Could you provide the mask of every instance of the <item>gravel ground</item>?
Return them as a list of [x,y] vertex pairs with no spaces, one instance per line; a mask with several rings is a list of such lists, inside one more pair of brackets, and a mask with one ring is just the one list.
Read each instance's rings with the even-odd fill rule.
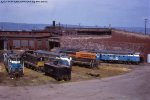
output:
[[140,66],[139,66],[129,73],[123,75],[107,78],[101,79],[97,79],[86,81],[77,82],[73,82],[61,84],[50,84],[35,86],[16,86],[18,87],[12,86],[0,86],[0,100],[150,100],[150,78],[149,80],[150,72],[150,65],[142,65]]
[[[73,66],[72,71],[71,77],[72,77],[70,82],[75,82],[79,81],[95,79],[107,77],[110,77],[122,74],[128,73],[132,69],[132,65],[114,64],[102,64],[97,68],[93,69],[85,68],[86,67]],[[11,79],[6,71],[5,67],[3,63],[0,63],[0,86],[32,86],[30,85],[34,86],[37,85],[35,86],[46,84],[53,84],[53,83],[57,84],[67,83],[64,81],[57,82],[59,81],[57,81],[53,78],[45,75],[44,73],[35,71],[31,69],[29,69],[25,67],[24,72],[24,76],[19,78]]]

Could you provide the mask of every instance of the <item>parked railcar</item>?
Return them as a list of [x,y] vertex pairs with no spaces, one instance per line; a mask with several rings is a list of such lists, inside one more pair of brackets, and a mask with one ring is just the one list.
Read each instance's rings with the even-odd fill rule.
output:
[[[66,56],[67,58],[67,55],[62,54],[64,53],[59,53],[53,52],[42,50],[37,50],[33,52],[35,53],[33,54],[44,57],[46,62],[46,59],[48,61],[52,59],[52,60],[55,59],[57,58],[55,57],[61,57]],[[68,57],[69,59],[69,56]]]
[[98,67],[99,63],[99,62],[96,56],[97,56],[96,53],[91,52],[86,50],[85,51],[73,50],[61,50],[59,51],[67,54],[73,58],[73,64],[84,65],[86,65],[90,68],[94,68]]
[[43,71],[44,69],[44,57],[40,56],[35,54],[34,51],[27,51],[22,55],[22,59],[23,57],[25,67],[30,68],[37,71]]
[[[91,66],[95,64],[96,65],[102,61],[105,62],[119,63],[136,64],[140,64],[138,63],[142,62],[143,57],[142,57],[140,53],[136,53],[132,51],[118,51],[114,50],[116,51],[112,50],[91,50],[93,51],[86,50],[86,52],[80,52],[83,50],[76,50],[64,49],[66,50],[61,50],[59,51],[64,52],[69,55],[73,56],[73,61],[78,62],[80,62],[88,64]],[[92,59],[89,58],[93,57],[92,58]],[[91,62],[92,61],[94,62]]]
[[23,57],[25,64],[26,67],[33,69],[37,71],[43,71],[43,72],[45,71],[44,64],[47,62],[52,62],[57,59],[61,60],[63,62],[68,62],[69,64],[69,66],[71,66],[71,62],[72,58],[68,56],[61,54],[47,51],[43,50],[38,50],[34,51],[27,51],[23,54],[22,58]]
[[41,50],[37,50],[33,52],[36,53],[34,54],[44,57],[45,62],[48,62],[53,61],[57,59],[62,60],[60,61],[65,61],[69,63],[69,67],[70,65],[71,67],[72,59],[71,57],[66,55],[67,54],[61,53],[51,52],[49,51]]
[[18,55],[15,53],[11,51],[8,51],[4,53],[4,64],[7,71],[10,77],[10,78],[14,78],[23,76],[24,72],[24,64],[22,60],[21,59],[20,55]]
[[69,62],[64,60],[58,59],[52,62],[46,63],[45,64],[44,66],[45,70],[45,74],[50,76],[54,78],[58,81],[64,80],[67,81],[71,80],[71,67],[69,63],[67,63]]

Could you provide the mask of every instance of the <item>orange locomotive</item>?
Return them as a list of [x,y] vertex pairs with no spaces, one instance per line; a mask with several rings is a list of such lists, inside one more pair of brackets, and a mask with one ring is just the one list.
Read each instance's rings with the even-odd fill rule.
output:
[[96,53],[94,53],[86,51],[78,51],[72,54],[69,54],[69,57],[70,55],[73,59],[73,63],[76,64],[82,64],[87,65],[91,68],[99,67],[98,66],[99,64],[97,60],[96,59]]

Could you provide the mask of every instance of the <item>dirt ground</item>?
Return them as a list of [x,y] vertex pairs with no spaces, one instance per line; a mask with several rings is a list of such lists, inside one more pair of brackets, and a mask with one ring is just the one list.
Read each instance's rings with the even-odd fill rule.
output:
[[52,83],[50,84],[46,84],[35,86],[4,86],[0,85],[0,100],[149,100],[150,96],[150,82],[149,78],[150,74],[150,65],[148,65],[142,64],[144,65],[139,65],[134,67],[129,73],[117,76],[106,78],[101,78],[89,80],[74,82],[70,82],[59,84]]
[[[128,65],[114,64],[101,64],[98,68],[92,69],[87,68],[83,67],[75,66],[72,67],[72,72],[71,77],[72,77],[71,81],[67,81],[70,82],[75,82],[79,81],[95,79],[107,77],[118,75],[126,73],[130,71],[132,67],[132,65]],[[0,85],[7,86],[35,86],[45,84],[50,84],[54,83],[57,84],[62,83],[66,83],[65,81],[61,81],[59,82],[52,78],[53,77],[45,76],[45,74],[41,72],[37,72],[33,70],[26,68],[25,67],[24,76],[16,79],[13,79],[9,78],[8,74],[5,69],[5,65],[4,67],[3,63],[0,63]]]

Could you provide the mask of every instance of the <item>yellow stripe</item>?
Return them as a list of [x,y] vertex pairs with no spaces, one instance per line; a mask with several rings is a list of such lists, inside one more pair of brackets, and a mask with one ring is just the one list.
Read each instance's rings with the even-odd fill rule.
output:
[[39,61],[37,64],[38,67],[44,67],[44,61]]

